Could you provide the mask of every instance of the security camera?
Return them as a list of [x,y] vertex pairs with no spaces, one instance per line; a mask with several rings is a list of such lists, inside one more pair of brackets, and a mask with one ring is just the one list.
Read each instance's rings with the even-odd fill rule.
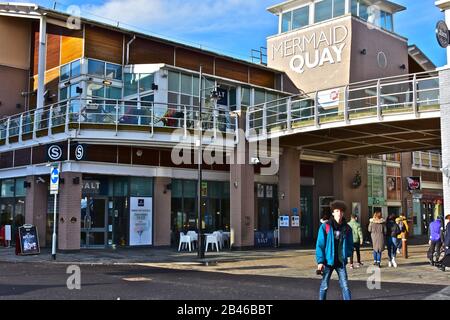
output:
[[42,177],[38,177],[36,181],[36,183],[45,183],[46,182]]

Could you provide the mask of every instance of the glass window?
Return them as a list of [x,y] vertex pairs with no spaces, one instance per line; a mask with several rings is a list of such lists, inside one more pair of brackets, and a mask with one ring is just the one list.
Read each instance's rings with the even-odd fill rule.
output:
[[296,29],[301,28],[308,25],[309,23],[309,6],[307,6],[293,11],[292,29]]
[[81,75],[81,65],[80,60],[78,60],[71,63],[71,77],[73,78],[77,77]]
[[351,5],[351,13],[356,16],[358,16],[358,2],[360,1],[356,0],[352,0]]
[[106,86],[105,97],[106,98],[120,100],[122,95],[122,90],[121,88],[108,86],[107,88]]
[[124,92],[124,96],[128,96],[137,94],[138,85],[138,81],[137,74],[125,74],[124,77],[124,88],[125,88]]
[[191,198],[195,198],[197,193],[197,181],[192,180],[185,180],[183,184],[184,184],[183,193],[185,198],[187,197]]
[[152,85],[154,81],[154,75],[152,74],[140,74],[139,90],[140,92],[144,92],[152,90]]
[[81,94],[77,93],[77,88],[81,85],[79,84],[75,84],[70,86],[70,98],[74,98],[79,96]]
[[322,0],[321,2],[315,3],[315,21],[316,23],[327,20],[332,18],[332,0]]
[[366,3],[360,2],[359,5],[359,17],[364,20],[367,21],[369,17],[369,7]]
[[1,196],[2,198],[9,197],[14,197],[14,179],[9,179],[1,181]]
[[153,196],[152,195],[153,187],[153,182],[152,178],[136,177],[132,177],[130,181],[130,196],[145,197],[143,196],[149,197]]
[[90,97],[104,97],[104,87],[102,84],[90,83],[89,83],[87,87],[87,96]]
[[65,64],[67,65],[62,66],[60,72],[60,81],[62,81],[66,80],[70,78],[70,64]]
[[266,102],[265,97],[265,92],[260,90],[255,90],[255,95],[254,99],[255,101],[255,105],[262,104]]
[[128,179],[126,178],[115,178],[114,181],[114,196],[118,196],[118,197],[122,196],[123,197],[127,197],[128,195]]
[[292,11],[288,11],[290,12],[283,13],[282,18],[282,32],[286,32],[292,30]]
[[59,92],[60,96],[59,99],[60,101],[68,99],[68,88],[66,87],[62,88],[61,88]]
[[18,197],[25,197],[26,195],[26,191],[24,187],[25,178],[18,178],[20,179],[16,179],[15,186],[15,196]]
[[345,0],[334,0],[333,15],[333,17],[337,17],[341,16],[345,14]]
[[199,77],[195,76],[193,76],[193,96],[198,97],[199,95]]
[[245,106],[249,106],[250,104],[250,94],[251,92],[250,88],[242,87],[241,92],[241,105]]
[[105,75],[105,62],[94,60],[89,59],[88,62],[88,73],[89,75],[98,76],[103,78]]
[[118,80],[122,80],[122,66],[119,65],[106,63],[106,78],[108,78]]
[[391,13],[389,13],[385,12],[385,23],[384,28],[389,31],[393,31],[393,17]]
[[182,198],[183,193],[182,192],[182,180],[172,180],[171,187],[171,194],[172,198]]
[[189,75],[182,74],[181,77],[181,93],[189,95],[192,95],[192,90],[193,92],[192,85],[192,77]]
[[175,92],[179,92],[179,77],[180,77],[179,73],[169,71],[168,81],[169,83],[169,91]]

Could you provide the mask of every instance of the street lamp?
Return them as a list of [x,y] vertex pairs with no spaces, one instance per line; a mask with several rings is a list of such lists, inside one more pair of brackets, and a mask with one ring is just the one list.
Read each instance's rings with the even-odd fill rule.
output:
[[204,90],[212,89],[210,96],[211,101],[213,102],[214,110],[215,112],[217,102],[220,98],[219,94],[216,86],[212,88],[202,88],[203,79],[203,75],[202,66],[200,66],[199,85],[199,113],[198,126],[199,138],[197,142],[198,144],[198,184],[197,188],[198,216],[198,258],[203,259],[205,256],[205,251],[203,245],[203,238],[204,236],[202,230],[202,216],[201,212],[202,208],[202,165],[203,161],[202,150],[202,135],[203,131],[202,116],[202,105],[203,103],[202,94]]

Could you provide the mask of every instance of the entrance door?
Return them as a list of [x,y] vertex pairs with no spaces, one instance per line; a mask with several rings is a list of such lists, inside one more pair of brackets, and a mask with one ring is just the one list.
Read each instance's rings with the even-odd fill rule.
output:
[[108,200],[107,198],[100,198],[89,196],[87,196],[82,199],[81,206],[81,247],[86,248],[102,248],[106,247],[107,236]]

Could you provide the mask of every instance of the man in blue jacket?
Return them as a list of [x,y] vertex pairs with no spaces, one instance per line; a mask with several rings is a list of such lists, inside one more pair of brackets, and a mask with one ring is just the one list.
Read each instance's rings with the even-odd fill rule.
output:
[[316,258],[318,266],[318,270],[323,276],[320,288],[320,300],[326,300],[327,292],[331,276],[334,270],[338,273],[339,279],[339,283],[341,287],[344,300],[351,300],[351,292],[348,286],[348,278],[346,268],[348,258],[353,254],[353,239],[351,227],[347,223],[344,217],[346,209],[346,204],[342,201],[335,201],[331,203],[332,217],[328,222],[324,223],[320,226],[316,246]]

